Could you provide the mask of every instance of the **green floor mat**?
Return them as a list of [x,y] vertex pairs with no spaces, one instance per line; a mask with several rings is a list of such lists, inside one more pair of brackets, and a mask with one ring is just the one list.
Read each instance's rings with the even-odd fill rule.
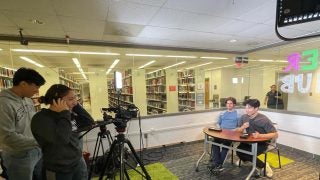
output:
[[[278,155],[274,153],[270,152],[268,152],[267,157],[267,161],[271,167],[272,166],[274,168],[279,168],[279,166]],[[283,156],[280,156],[281,166],[284,166],[293,162],[294,162],[294,161],[290,159]],[[259,159],[263,161],[264,161],[265,156],[266,155],[262,154],[258,156]]]
[[[178,177],[176,176],[162,164],[160,163],[153,163],[155,164],[146,165],[145,167],[152,180],[178,180]],[[128,170],[128,175],[129,173],[130,180],[142,180],[142,176],[133,170]],[[97,176],[96,178],[92,178],[92,180],[97,180],[99,179]],[[141,172],[141,168],[139,167],[138,166],[137,170]],[[118,175],[115,179],[120,179]]]

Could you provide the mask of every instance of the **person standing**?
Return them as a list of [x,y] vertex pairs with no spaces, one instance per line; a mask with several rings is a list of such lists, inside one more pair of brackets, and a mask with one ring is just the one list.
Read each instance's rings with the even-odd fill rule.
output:
[[[46,174],[47,180],[87,180],[87,168],[84,160],[82,156],[82,144],[79,138],[79,134],[77,131],[78,124],[76,119],[74,118],[72,110],[78,105],[77,99],[74,91],[70,88],[61,84],[55,84],[48,89],[45,95],[40,97],[40,102],[50,106],[47,110],[44,108],[32,117],[31,128],[32,132],[35,138],[38,142],[42,150],[44,167],[46,170]],[[90,124],[92,120],[88,119],[87,123]],[[78,114],[81,115],[80,111]]]
[[[239,126],[236,130],[240,132],[246,131],[248,134],[252,134],[254,138],[264,138],[268,139],[277,138],[278,134],[276,129],[270,119],[266,116],[258,112],[260,105],[260,101],[257,99],[248,99],[245,103],[245,109],[246,113],[240,118]],[[268,146],[267,142],[259,142],[257,146],[257,156],[263,153],[267,150]],[[250,155],[237,151],[237,154],[240,160],[244,162],[252,161],[252,155]],[[247,151],[251,151],[251,144],[245,143],[240,143],[237,149],[242,149]],[[273,177],[273,172],[268,163],[266,165],[266,177]],[[257,158],[256,163],[257,168],[261,169],[265,167],[265,163]]]
[[264,102],[264,105],[267,105],[267,108],[274,109],[282,109],[284,108],[283,101],[281,97],[281,93],[276,90],[277,88],[277,86],[275,85],[271,85],[270,87],[271,89],[266,95]]
[[[225,102],[227,109],[227,110],[221,113],[220,114],[218,118],[217,125],[218,126],[223,129],[227,129],[232,130],[236,128],[239,122],[241,115],[240,111],[238,111],[234,109],[236,104],[236,99],[232,97],[228,97]],[[212,149],[213,161],[211,167],[209,167],[210,169],[219,170],[223,170],[222,166],[225,160],[228,150],[227,148],[220,148],[220,146],[212,145]],[[226,146],[230,146],[231,142],[227,140],[224,140],[216,138],[215,137],[214,142],[226,145]]]
[[2,150],[1,154],[6,172],[10,180],[30,180],[33,178],[33,174],[36,165],[41,158],[41,151],[37,143],[32,134],[30,126],[31,119],[36,112],[31,97],[39,92],[39,87],[45,84],[45,79],[35,70],[27,68],[20,68],[14,73],[13,80],[13,88],[5,89],[0,92],[0,143]]

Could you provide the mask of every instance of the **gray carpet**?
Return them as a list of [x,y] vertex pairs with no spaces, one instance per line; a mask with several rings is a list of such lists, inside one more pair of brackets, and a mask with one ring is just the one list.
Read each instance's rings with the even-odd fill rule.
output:
[[[224,171],[217,175],[212,175],[207,168],[209,160],[209,155],[206,155],[199,165],[199,171],[195,172],[195,166],[197,161],[203,152],[203,142],[199,141],[195,142],[175,144],[170,146],[164,146],[157,148],[145,150],[143,158],[145,164],[156,162],[161,162],[172,172],[182,180],[206,180],[204,179],[213,180],[222,180],[245,179],[251,168],[250,166],[246,166],[238,167],[230,163],[230,159],[227,160]],[[281,155],[296,161],[279,169],[273,168],[274,174],[272,179],[287,180],[319,180],[320,162],[320,157],[305,152],[281,145],[280,146],[280,151]],[[270,179],[265,177],[253,177],[250,179]],[[236,161],[238,157],[234,156],[234,161]],[[228,158],[230,158],[229,154]]]

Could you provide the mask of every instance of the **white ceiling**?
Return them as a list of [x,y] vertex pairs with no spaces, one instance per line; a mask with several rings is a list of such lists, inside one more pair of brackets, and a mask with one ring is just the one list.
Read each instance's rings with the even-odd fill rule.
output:
[[[143,53],[205,56],[225,56],[229,58],[225,64],[230,62],[235,55],[244,54],[248,56],[248,52],[255,52],[250,54],[254,58],[267,59],[274,58],[285,58],[286,52],[273,49],[272,48],[263,52],[254,50],[279,43],[284,43],[276,36],[274,28],[276,9],[276,0],[141,0],[31,0],[8,0],[0,2],[0,37],[17,37],[19,33],[19,28],[23,28],[23,35],[27,38],[36,37],[40,39],[64,39],[67,34],[70,38],[70,45],[66,44],[53,45],[47,44],[38,44],[30,42],[29,49],[49,49],[68,50],[73,49],[86,51],[119,52],[121,56],[81,56],[81,64],[85,67],[99,67],[108,68],[115,58],[128,61],[122,61],[119,66],[124,67],[139,66],[149,61],[152,58],[141,58],[133,64],[132,57],[126,57],[124,53],[142,53],[141,49],[103,47],[104,46],[88,46],[72,45],[72,41],[81,40],[85,42],[115,43],[164,47],[169,50],[174,47],[208,51],[208,53],[144,50]],[[30,56],[50,67],[54,66],[69,67],[74,67],[71,60],[72,55],[43,54],[21,54]],[[318,29],[320,21],[312,24],[286,27],[279,31],[290,37],[306,34]],[[27,48],[16,43],[4,41],[0,46],[4,50],[0,54],[1,61],[6,65],[5,61],[18,59],[19,53],[10,54],[9,49],[14,47]],[[178,59],[161,58],[153,66],[155,68],[171,64]],[[36,19],[44,23],[34,25],[31,21]],[[200,63],[200,61],[187,60],[190,65]],[[218,55],[218,51],[226,53]],[[236,42],[230,43],[235,38]]]

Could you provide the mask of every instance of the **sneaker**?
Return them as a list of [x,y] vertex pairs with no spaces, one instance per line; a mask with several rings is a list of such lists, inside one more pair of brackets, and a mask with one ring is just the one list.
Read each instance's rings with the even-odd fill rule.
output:
[[266,175],[269,179],[270,178],[273,176],[273,172],[270,166],[269,165],[268,161],[266,164]]
[[262,169],[258,168],[256,168],[254,176],[257,178],[262,177],[263,171],[263,167]]
[[[241,161],[241,165],[242,165],[246,166],[250,164],[250,161]],[[235,165],[239,167],[240,166],[239,163],[240,165],[240,160],[237,160],[235,163]]]
[[223,171],[224,169],[224,167],[220,164],[217,166],[216,167],[214,170],[219,171]]

